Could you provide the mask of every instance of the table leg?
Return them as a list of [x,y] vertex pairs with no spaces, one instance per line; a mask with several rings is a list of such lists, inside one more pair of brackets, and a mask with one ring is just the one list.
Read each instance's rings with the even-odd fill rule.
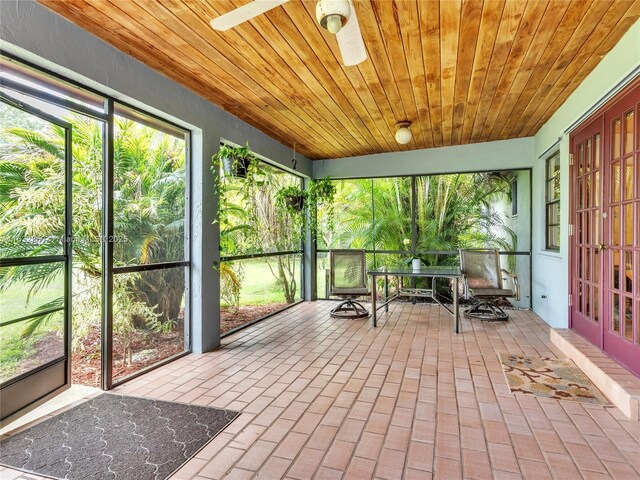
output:
[[457,334],[460,330],[460,321],[458,292],[459,288],[459,278],[455,276],[454,281],[453,301],[454,319],[454,332]]
[[371,316],[371,323],[373,327],[377,327],[376,301],[376,276],[372,274],[372,282],[371,289],[372,291],[371,296],[372,294],[371,307],[372,311]]
[[385,308],[385,312],[388,312],[388,302],[389,294],[388,281],[388,277],[386,274],[384,277],[384,294]]
[[[416,289],[417,287],[417,279],[415,276],[411,276],[410,281],[411,279],[411,287],[412,289]],[[416,297],[414,296],[412,296],[412,304],[415,305],[417,301]]]

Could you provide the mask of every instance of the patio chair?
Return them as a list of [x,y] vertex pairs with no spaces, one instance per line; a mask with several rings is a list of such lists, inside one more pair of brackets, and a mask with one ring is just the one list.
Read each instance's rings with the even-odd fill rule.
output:
[[369,296],[370,292],[367,285],[366,268],[366,259],[364,250],[331,250],[329,254],[330,260],[330,282],[329,295],[340,297],[344,299],[338,306],[331,310],[331,316],[335,318],[347,318],[352,319],[368,317],[370,312],[360,303],[354,299],[361,296]]
[[[505,321],[510,318],[501,307],[491,302],[498,298],[511,298],[520,299],[520,290],[517,276],[500,267],[499,250],[489,249],[475,250],[459,249],[461,270],[463,277],[464,298],[467,299],[471,296],[481,301],[465,311],[465,316],[486,321]],[[512,288],[505,288],[504,283],[508,279]]]

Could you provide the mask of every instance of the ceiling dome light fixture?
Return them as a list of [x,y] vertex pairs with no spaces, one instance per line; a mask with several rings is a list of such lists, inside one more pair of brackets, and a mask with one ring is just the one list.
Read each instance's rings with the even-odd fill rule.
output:
[[316,9],[316,16],[320,25],[331,33],[336,34],[345,26],[349,19],[351,8],[348,0],[321,0],[317,2]]
[[408,144],[412,139],[412,133],[410,129],[411,122],[407,121],[403,121],[396,124],[396,129],[395,138],[396,142],[402,145]]

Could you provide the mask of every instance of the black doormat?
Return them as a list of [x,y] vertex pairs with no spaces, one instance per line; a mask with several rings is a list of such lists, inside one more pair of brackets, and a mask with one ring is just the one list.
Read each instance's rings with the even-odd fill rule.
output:
[[163,480],[178,469],[235,419],[240,414],[234,411],[126,396],[109,394],[103,394],[0,442],[0,464],[27,472],[62,479]]

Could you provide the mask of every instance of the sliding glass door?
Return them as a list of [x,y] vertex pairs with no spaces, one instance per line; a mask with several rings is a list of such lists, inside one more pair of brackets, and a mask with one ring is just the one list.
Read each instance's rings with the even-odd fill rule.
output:
[[72,129],[70,124],[0,92],[0,116],[5,126],[0,135],[0,372],[1,419],[4,419],[70,385],[71,271],[71,143]]
[[109,388],[141,372],[181,355],[190,350],[189,329],[189,132],[170,123],[6,56],[0,53],[0,382],[3,418],[71,383]]

